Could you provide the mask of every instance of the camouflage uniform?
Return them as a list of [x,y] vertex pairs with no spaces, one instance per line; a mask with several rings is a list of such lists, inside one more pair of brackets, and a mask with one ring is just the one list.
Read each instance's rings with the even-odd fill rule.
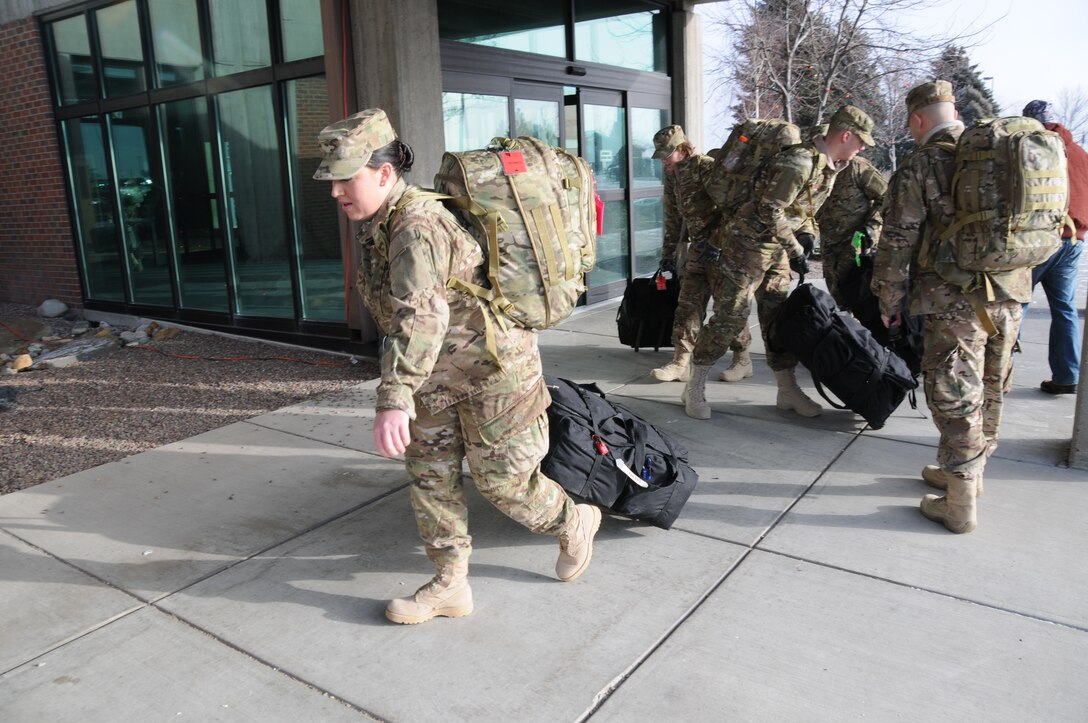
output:
[[410,415],[411,442],[405,456],[412,483],[411,496],[419,530],[430,558],[440,565],[468,560],[471,549],[461,472],[465,458],[478,490],[501,511],[535,532],[557,536],[576,515],[574,504],[561,487],[540,472],[540,463],[549,446],[546,409],[551,399],[544,384],[535,332],[512,325],[491,324],[502,359],[502,369],[486,348],[485,315],[492,312],[472,295],[446,286],[451,277],[486,286],[482,248],[437,200],[416,201],[393,212],[409,187],[399,179],[383,207],[357,234],[363,253],[357,281],[365,303],[384,334],[376,409],[401,409]]
[[964,128],[960,122],[953,122],[936,127],[924,145],[915,150],[893,176],[886,199],[881,242],[874,263],[872,291],[879,298],[882,314],[890,317],[899,313],[909,289],[909,314],[924,315],[924,351],[922,366],[927,403],[940,434],[937,458],[941,468],[965,480],[980,478],[988,455],[996,447],[1005,385],[1011,381],[1013,345],[1016,339],[1022,314],[1020,303],[1031,298],[1031,269],[989,274],[995,298],[984,306],[999,333],[988,336],[962,288],[947,282],[935,272],[938,230],[951,225],[954,215],[951,181],[954,169],[954,153],[932,144],[939,142],[955,143]]
[[[675,313],[672,340],[676,355],[690,355],[695,345],[696,336],[702,326],[711,296],[712,280],[718,269],[717,252],[711,247],[711,240],[721,221],[720,212],[705,187],[715,181],[714,159],[709,156],[694,155],[677,164],[674,171],[666,174],[664,188],[665,235],[662,250],[662,259],[675,261],[681,237],[685,230],[691,245],[683,271],[678,302]],[[746,325],[728,347],[735,352],[747,350],[751,342],[751,335]]]
[[878,242],[882,223],[881,210],[888,183],[878,170],[865,158],[857,155],[847,168],[840,173],[831,194],[815,216],[819,229],[822,269],[829,291],[837,303],[845,305],[838,285],[856,263],[856,254],[852,243],[855,232],[864,230],[868,235],[874,252]]
[[747,325],[751,296],[754,292],[769,365],[775,371],[793,368],[798,363],[792,354],[775,352],[767,342],[769,324],[788,295],[791,278],[788,258],[804,253],[794,235],[798,232],[815,233],[814,215],[831,191],[837,171],[826,154],[811,142],[786,148],[771,159],[757,183],[755,199],[741,207],[733,218],[723,224],[716,241],[721,249],[718,274],[713,289],[714,315],[699,333],[693,356],[693,365],[712,365]]

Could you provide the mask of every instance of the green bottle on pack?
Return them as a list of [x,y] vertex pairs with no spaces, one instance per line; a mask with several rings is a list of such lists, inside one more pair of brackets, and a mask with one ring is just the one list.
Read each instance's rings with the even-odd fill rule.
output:
[[852,240],[852,244],[854,251],[854,261],[856,266],[861,267],[861,259],[862,247],[865,237],[865,233],[859,230],[854,232]]

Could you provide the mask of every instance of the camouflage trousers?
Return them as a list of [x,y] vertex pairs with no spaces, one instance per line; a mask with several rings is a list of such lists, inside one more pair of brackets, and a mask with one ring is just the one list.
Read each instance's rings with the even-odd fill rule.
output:
[[548,419],[544,411],[551,400],[541,377],[527,388],[513,373],[493,387],[434,414],[417,402],[417,416],[410,426],[412,441],[406,453],[406,467],[411,479],[411,499],[419,533],[429,558],[439,565],[467,560],[472,550],[462,472],[462,460],[466,460],[477,490],[501,512],[538,534],[558,535],[576,513],[574,502],[557,483],[541,473],[540,464],[549,447]]
[[1002,411],[1004,390],[1010,387],[1013,372],[1012,348],[1017,338],[1023,310],[1018,302],[1010,300],[986,305],[987,310],[998,331],[995,336],[988,336],[974,310],[968,309],[926,315],[924,325],[924,353],[922,363],[926,399],[940,436],[937,458],[941,468],[967,478],[981,474],[985,464],[987,446],[996,448]]
[[[683,354],[691,354],[695,346],[697,335],[702,328],[712,294],[712,285],[711,277],[718,273],[718,261],[698,261],[697,254],[691,254],[685,264],[673,326],[672,343],[677,357]],[[746,324],[743,329],[729,345],[729,349],[735,352],[747,350],[751,343],[751,334]]]
[[693,364],[702,366],[714,364],[741,334],[748,331],[748,322],[751,300],[754,293],[759,321],[765,345],[768,363],[771,369],[777,371],[795,367],[798,361],[792,354],[775,352],[767,342],[768,329],[779,308],[788,296],[791,279],[789,264],[784,250],[779,245],[742,243],[728,241],[722,252],[717,273],[711,276],[711,293],[714,300],[713,315],[698,333],[693,355]]

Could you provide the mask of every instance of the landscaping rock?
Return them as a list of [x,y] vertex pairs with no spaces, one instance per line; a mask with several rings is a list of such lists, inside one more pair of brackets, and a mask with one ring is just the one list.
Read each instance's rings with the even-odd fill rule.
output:
[[37,312],[39,316],[49,318],[57,317],[61,316],[67,312],[69,307],[61,301],[54,299],[50,299],[45,301],[38,307]]

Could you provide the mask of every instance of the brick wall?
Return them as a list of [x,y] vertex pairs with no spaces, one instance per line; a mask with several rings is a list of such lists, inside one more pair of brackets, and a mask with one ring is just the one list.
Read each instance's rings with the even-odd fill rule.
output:
[[0,256],[0,300],[35,305],[48,298],[57,298],[71,306],[80,306],[82,299],[64,186],[62,165],[39,30],[33,19],[27,18],[0,26],[0,149]]

